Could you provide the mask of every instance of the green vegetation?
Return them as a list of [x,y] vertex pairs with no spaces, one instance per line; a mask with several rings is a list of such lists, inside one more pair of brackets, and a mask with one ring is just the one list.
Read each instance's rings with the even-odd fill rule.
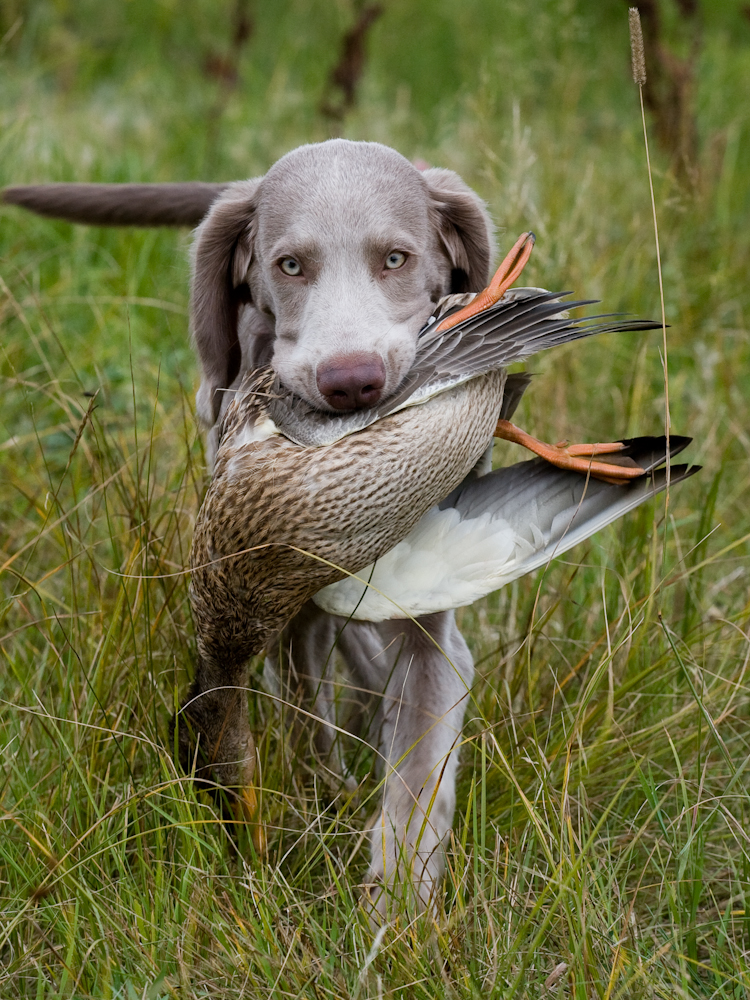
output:
[[[379,790],[369,778],[354,802],[326,780],[310,754],[310,731],[259,692],[250,699],[259,748],[269,851],[258,861],[246,832],[229,831],[172,765],[166,723],[192,669],[193,642],[184,569],[206,475],[193,409],[196,371],[187,336],[187,233],[79,229],[5,209],[0,216],[0,748],[0,993],[4,998],[521,997],[546,995],[576,998],[744,998],[750,991],[749,638],[750,272],[750,22],[728,0],[707,4],[695,94],[702,163],[695,183],[678,182],[656,150],[655,177],[664,263],[673,430],[696,438],[689,455],[704,471],[673,492],[666,522],[663,497],[550,566],[459,615],[479,668],[468,722],[445,901],[436,917],[389,928],[375,939],[357,905],[366,859],[361,835]],[[659,317],[659,301],[637,92],[630,79],[626,7],[621,2],[391,2],[372,32],[358,103],[339,127],[344,136],[376,139],[460,173],[489,201],[504,248],[524,228],[539,234],[528,282],[604,299],[606,308]],[[0,12],[0,181],[233,179],[260,173],[286,149],[330,134],[320,99],[354,6],[345,0],[253,5],[254,29],[238,56],[238,84],[209,75],[210,55],[229,51],[233,2],[8,0]],[[661,432],[664,422],[661,334],[610,336],[541,356],[518,422],[550,440]],[[497,459],[517,460],[509,445]]]

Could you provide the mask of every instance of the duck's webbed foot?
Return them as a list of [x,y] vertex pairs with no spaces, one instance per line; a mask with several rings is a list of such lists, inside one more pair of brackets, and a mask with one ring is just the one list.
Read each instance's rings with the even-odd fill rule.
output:
[[193,776],[196,782],[219,800],[227,819],[248,825],[257,852],[264,850],[265,838],[258,812],[258,798],[253,779],[256,765],[255,743],[249,725],[245,686],[207,689],[196,681],[172,723],[173,741],[176,728],[177,756],[182,769]]
[[540,441],[506,420],[499,420],[495,432],[495,437],[522,445],[547,461],[560,468],[581,473],[609,483],[623,485],[645,474],[644,470],[631,458],[624,456],[608,462],[597,460],[596,455],[615,455],[628,447],[625,442],[616,442],[568,445],[566,441],[553,445]]
[[536,237],[533,232],[525,232],[518,239],[497,270],[489,285],[468,304],[442,321],[436,330],[443,332],[495,305],[518,278],[524,269],[533,249]]

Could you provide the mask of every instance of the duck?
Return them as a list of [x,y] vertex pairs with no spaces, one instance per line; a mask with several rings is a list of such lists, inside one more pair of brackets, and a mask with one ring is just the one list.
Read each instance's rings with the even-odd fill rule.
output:
[[[568,295],[537,288],[513,288],[536,242],[533,233],[523,233],[486,289],[477,295],[446,296],[419,335],[414,363],[397,392],[370,410],[321,412],[283,386],[270,368],[248,374],[228,407],[221,425],[213,476],[196,521],[191,557],[190,597],[198,652],[196,678],[174,722],[180,764],[208,786],[231,790],[232,807],[259,829],[253,781],[254,755],[244,688],[246,666],[310,599],[325,611],[367,622],[413,617],[467,605],[534,570],[699,469],[670,462],[691,442],[686,436],[646,437],[586,445],[544,444],[510,422],[532,377],[507,368],[549,348],[606,332],[651,330],[661,324],[609,314],[573,320],[570,310],[593,304],[593,300],[563,302]],[[518,443],[535,453],[535,458],[491,471],[487,465],[495,436]]]

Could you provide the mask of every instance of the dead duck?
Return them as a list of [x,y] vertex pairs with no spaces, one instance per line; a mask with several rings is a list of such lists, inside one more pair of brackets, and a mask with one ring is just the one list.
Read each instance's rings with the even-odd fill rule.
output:
[[[507,366],[553,346],[604,332],[654,329],[657,323],[608,317],[574,320],[561,310],[560,295],[537,289],[506,291],[522,270],[533,245],[533,234],[523,234],[484,294],[443,300],[421,334],[415,362],[399,391],[374,409],[336,414],[318,412],[282,387],[270,370],[246,379],[223,418],[213,478],[197,520],[191,557],[191,602],[197,635],[198,665],[195,682],[176,719],[180,764],[208,784],[230,790],[230,798],[249,819],[256,813],[252,783],[254,752],[244,692],[248,663],[311,597],[323,610],[371,621],[420,615],[469,603],[543,564],[659,492],[665,484],[666,441],[662,438],[643,438],[600,445],[549,446],[530,438],[509,423],[530,377],[506,374]],[[543,457],[482,475],[481,464],[494,435],[521,441]],[[697,470],[671,465],[671,483],[677,483]],[[689,438],[670,437],[669,458],[689,444]]]

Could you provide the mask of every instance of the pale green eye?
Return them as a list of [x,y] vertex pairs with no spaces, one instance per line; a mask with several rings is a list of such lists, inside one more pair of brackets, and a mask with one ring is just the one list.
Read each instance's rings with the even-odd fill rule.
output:
[[407,255],[398,251],[392,251],[387,257],[385,261],[385,267],[388,269],[397,269],[401,267],[406,263]]
[[297,260],[291,257],[284,257],[279,263],[280,268],[285,275],[292,276],[299,276],[302,272],[301,266]]

